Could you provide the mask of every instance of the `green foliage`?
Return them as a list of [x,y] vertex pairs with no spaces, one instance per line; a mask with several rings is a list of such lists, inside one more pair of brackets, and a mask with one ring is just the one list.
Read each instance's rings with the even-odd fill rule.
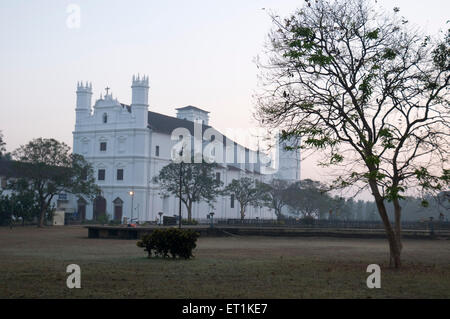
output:
[[304,216],[306,217],[302,217],[300,221],[301,221],[302,224],[309,225],[313,225],[315,220],[312,216]]
[[335,164],[343,162],[344,158],[342,155],[335,153],[333,155],[332,153],[330,160],[330,164]]
[[224,195],[234,195],[236,200],[239,202],[241,211],[240,210],[241,219],[245,219],[245,211],[247,206],[249,205],[257,207],[261,207],[264,206],[267,199],[266,194],[266,190],[264,186],[260,185],[258,181],[252,178],[248,177],[243,177],[239,179],[233,179],[231,183],[226,186],[222,193]]
[[273,179],[268,183],[258,183],[256,184],[259,189],[261,196],[261,200],[263,205],[271,209],[273,209],[278,219],[280,219],[284,217],[282,213],[282,208],[287,205],[286,200],[287,190],[290,184],[286,180]]
[[369,74],[365,76],[362,82],[359,87],[359,89],[362,93],[360,100],[362,105],[364,105],[369,101],[373,91],[373,87],[371,83],[371,81],[375,78],[374,74],[370,74],[369,72]]
[[375,155],[370,155],[366,157],[366,162],[369,167],[376,166],[378,166],[380,163],[380,157]]
[[382,59],[390,60],[394,60],[396,58],[397,54],[393,49],[387,48],[384,51],[384,53],[382,57],[384,58]]
[[12,220],[13,216],[12,211],[13,213],[12,202],[8,196],[2,195],[0,192],[0,225],[4,226],[10,224]]
[[388,149],[394,149],[395,147],[394,142],[393,144],[394,136],[392,132],[392,131],[387,128],[382,128],[384,129],[380,129],[378,134],[379,136],[382,140],[382,146]]
[[[116,226],[121,224],[121,221],[112,219],[113,220],[109,220],[108,225],[112,226]],[[140,224],[142,226],[146,224]]]
[[216,198],[220,192],[220,188],[223,183],[217,180],[213,170],[218,166],[214,163],[208,163],[204,161],[200,163],[177,163],[173,162],[163,167],[159,173],[159,175],[153,178],[153,182],[158,183],[162,189],[161,196],[166,196],[171,193],[180,199],[180,172],[181,174],[181,190],[182,188],[181,199],[187,208],[188,214],[188,220],[192,220],[192,204],[201,200],[206,202],[211,205],[215,202]]
[[386,188],[386,193],[385,197],[387,201],[391,202],[396,199],[405,199],[405,197],[400,194],[405,192],[405,188],[400,186],[389,186],[387,187]]
[[444,70],[449,70],[450,68],[450,29],[448,29],[446,35],[445,40],[440,43],[433,51],[433,61],[436,67],[437,66],[439,69]]
[[57,194],[66,193],[93,198],[100,194],[100,188],[96,185],[91,165],[80,155],[70,153],[70,147],[64,143],[58,141],[54,139],[37,138],[25,145],[21,146],[13,152],[15,170],[21,173],[22,178],[20,178],[10,185],[13,190],[22,192],[25,191],[23,186],[27,185],[25,190],[35,194],[37,203],[39,203],[40,211],[39,226],[43,226],[46,212],[50,206],[51,201]]
[[423,190],[443,190],[444,186],[449,186],[449,170],[444,168],[442,176],[436,176],[431,174],[426,167],[419,167],[421,168],[415,169],[414,173],[419,183]]
[[318,218],[325,215],[334,205],[332,198],[327,193],[323,184],[317,181],[309,179],[304,179],[289,186],[285,192],[284,199],[291,212],[302,217],[314,218]]
[[6,152],[5,144],[6,146],[6,144],[4,140],[2,131],[0,131],[0,160],[3,157]]
[[149,259],[153,254],[156,256],[169,257],[169,253],[173,259],[177,257],[187,259],[193,257],[192,251],[196,248],[196,242],[199,236],[199,233],[194,231],[174,228],[163,230],[156,229],[149,234],[144,236],[141,240],[137,242],[137,246],[143,248],[148,254]]
[[377,29],[367,33],[366,36],[369,39],[374,40],[378,39],[379,35],[379,31],[380,31],[378,27]]
[[421,203],[422,206],[425,207],[429,207],[429,202],[426,200],[422,200]]
[[182,219],[182,225],[198,225],[198,221],[195,219],[191,219],[190,221],[187,219]]

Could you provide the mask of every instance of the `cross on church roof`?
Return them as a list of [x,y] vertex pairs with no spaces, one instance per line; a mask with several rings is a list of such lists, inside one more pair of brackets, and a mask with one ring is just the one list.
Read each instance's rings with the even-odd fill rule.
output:
[[111,89],[108,87],[105,88],[106,92],[106,95],[108,95],[108,91]]

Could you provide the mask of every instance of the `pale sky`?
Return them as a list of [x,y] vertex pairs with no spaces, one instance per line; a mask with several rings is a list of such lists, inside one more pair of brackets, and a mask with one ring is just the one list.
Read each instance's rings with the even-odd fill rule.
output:
[[[150,76],[150,110],[174,116],[176,107],[192,105],[211,111],[210,124],[224,132],[230,128],[244,128],[257,125],[252,118],[254,107],[252,95],[257,88],[258,71],[253,61],[255,57],[263,52],[263,45],[272,24],[266,10],[274,11],[283,17],[304,4],[303,0],[249,0],[205,1],[107,0],[73,1],[51,0],[1,0],[0,5],[0,97],[0,126],[10,151],[36,137],[52,137],[71,145],[75,119],[76,81],[91,81],[93,85],[93,104],[107,85],[122,103],[131,103],[131,76],[138,73]],[[387,9],[400,6],[400,13],[413,23],[421,27],[430,35],[446,28],[446,22],[449,18],[450,2],[443,0],[412,1],[402,0],[377,0]],[[316,167],[314,157],[302,162],[302,177],[325,180],[324,171]],[[68,7],[73,3],[80,8],[80,28],[68,28]]]

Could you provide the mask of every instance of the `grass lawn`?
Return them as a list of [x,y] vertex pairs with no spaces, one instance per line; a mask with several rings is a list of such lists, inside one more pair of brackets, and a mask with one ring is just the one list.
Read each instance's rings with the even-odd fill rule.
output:
[[[74,226],[38,229],[34,227],[0,228],[0,298],[450,298],[450,240],[404,240],[404,268],[398,272],[387,268],[388,248],[386,240],[370,239],[252,237],[199,238],[193,260],[148,259],[143,249],[137,247],[135,240],[87,239],[87,229]],[[366,266],[373,263],[378,264],[382,267],[381,289],[368,289],[366,285]],[[67,289],[66,284],[66,266],[73,262],[81,267],[81,289]]]

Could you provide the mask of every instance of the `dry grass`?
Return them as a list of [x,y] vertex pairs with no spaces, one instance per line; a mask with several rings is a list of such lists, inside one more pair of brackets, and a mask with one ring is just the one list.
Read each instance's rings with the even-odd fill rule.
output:
[[[398,272],[387,268],[388,247],[385,240],[369,239],[241,237],[217,238],[200,238],[195,252],[196,258],[187,261],[179,260],[147,259],[144,251],[136,246],[134,240],[87,239],[87,230],[80,227],[56,227],[41,229],[28,227],[12,229],[0,228],[0,298],[228,298],[450,298],[450,240],[405,240],[404,245],[404,268]],[[382,289],[367,289],[365,282],[367,277],[366,266],[377,262],[382,268]],[[72,263],[80,265],[82,272],[82,289],[66,289],[66,266]]]

